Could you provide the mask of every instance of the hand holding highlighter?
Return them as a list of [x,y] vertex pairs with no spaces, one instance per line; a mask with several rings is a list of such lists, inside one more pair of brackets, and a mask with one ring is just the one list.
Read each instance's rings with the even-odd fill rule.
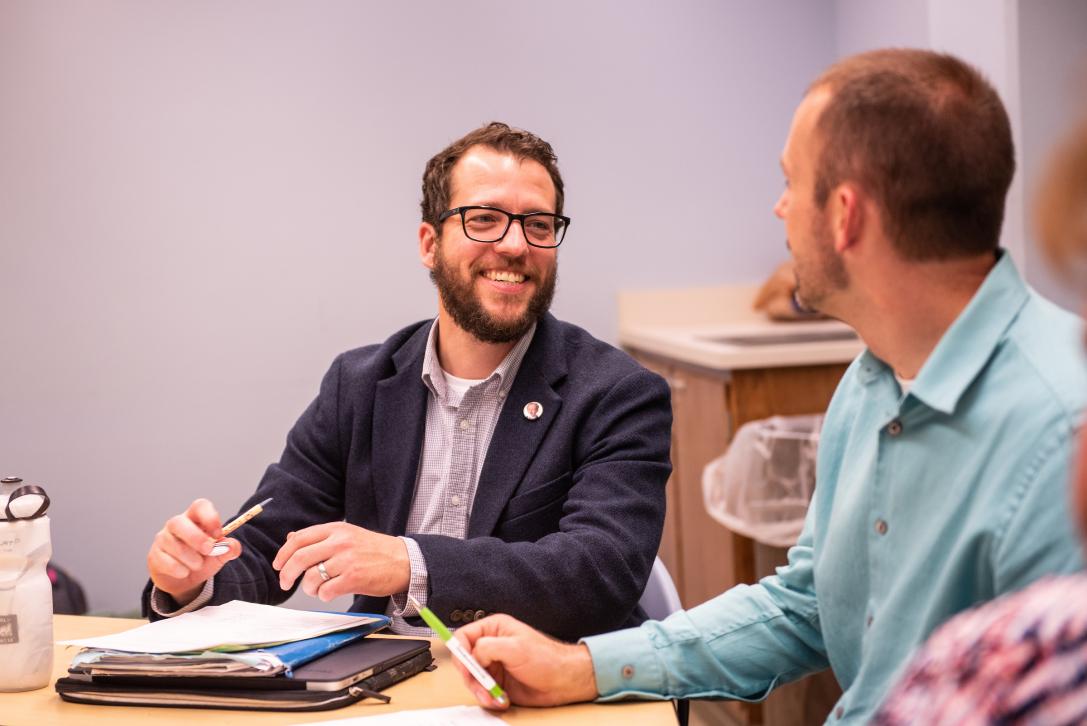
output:
[[497,684],[493,678],[453,636],[449,630],[433,612],[419,603],[412,596],[408,595],[408,600],[416,609],[427,624],[439,637],[457,660],[461,662],[471,674],[491,695],[499,704],[504,705],[508,704],[508,697],[502,688]]

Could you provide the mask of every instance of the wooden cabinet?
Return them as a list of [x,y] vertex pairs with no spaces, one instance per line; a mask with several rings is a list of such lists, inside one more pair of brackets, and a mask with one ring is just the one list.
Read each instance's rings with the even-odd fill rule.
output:
[[[697,605],[740,583],[753,583],[785,561],[785,550],[762,545],[725,528],[706,513],[702,493],[702,472],[707,463],[725,451],[735,431],[746,422],[773,416],[824,412],[847,364],[837,364],[724,371],[706,369],[636,350],[629,351],[637,360],[666,379],[671,387],[673,412],[672,455],[673,473],[667,488],[667,516],[659,554],[674,578],[684,607]],[[822,723],[840,692],[829,671],[777,689],[764,704],[728,702],[695,705],[694,714],[702,723],[783,725]]]

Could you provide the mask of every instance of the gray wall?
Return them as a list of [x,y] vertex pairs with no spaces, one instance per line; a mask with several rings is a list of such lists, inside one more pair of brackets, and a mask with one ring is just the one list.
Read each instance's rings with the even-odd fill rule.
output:
[[881,47],[929,47],[929,16],[927,0],[880,0],[876,3],[869,0],[835,0],[836,50],[841,57]]
[[713,284],[759,279],[785,256],[782,229],[770,210],[782,185],[777,160],[793,108],[811,76],[835,57],[830,2],[490,2],[43,2],[18,0],[0,4],[0,259],[4,287],[0,318],[0,468],[44,484],[53,495],[54,557],[88,583],[92,609],[121,612],[136,607],[148,543],[165,518],[203,494],[231,512],[252,489],[337,352],[382,338],[435,310],[434,294],[416,255],[419,179],[426,159],[459,134],[495,117],[532,129],[555,143],[567,182],[572,229],[562,250],[556,312],[608,340],[615,337],[614,293],[621,288]]

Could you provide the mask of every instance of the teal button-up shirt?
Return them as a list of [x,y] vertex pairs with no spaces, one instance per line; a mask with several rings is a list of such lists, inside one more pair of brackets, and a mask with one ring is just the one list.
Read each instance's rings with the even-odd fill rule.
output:
[[789,564],[754,586],[741,585],[695,608],[640,627],[584,639],[592,655],[598,690],[604,700],[626,696],[761,699],[774,687],[830,665],[844,691],[830,721],[862,723],[869,719],[910,654],[934,629],[958,611],[1024,586],[1045,573],[1075,571],[1083,566],[1081,549],[1068,516],[1068,475],[1075,436],[1087,395],[1080,320],[1039,297],[1025,285],[1005,253],[923,366],[909,392],[903,395],[891,369],[869,352],[862,353],[846,371],[826,415],[818,455],[816,491],[799,542],[789,551]]

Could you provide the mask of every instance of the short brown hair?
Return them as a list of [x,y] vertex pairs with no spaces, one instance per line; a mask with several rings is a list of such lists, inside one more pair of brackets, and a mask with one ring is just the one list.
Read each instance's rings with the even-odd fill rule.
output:
[[823,144],[816,170],[815,201],[822,208],[834,187],[847,180],[862,184],[882,208],[884,230],[904,258],[914,260],[950,259],[978,254],[998,248],[1006,195],[1015,171],[1014,149],[1008,116],[998,94],[975,68],[950,55],[915,49],[881,49],[843,59],[823,73],[808,90],[826,88],[832,94],[817,123],[817,133]]
[[1087,119],[1083,119],[1070,135],[1052,153],[1035,201],[1035,219],[1040,245],[1061,272],[1079,286],[1087,286]]
[[500,122],[492,122],[469,133],[451,144],[428,161],[423,176],[421,210],[423,221],[438,228],[438,218],[448,207],[451,194],[450,181],[452,169],[466,151],[473,146],[481,145],[511,155],[520,160],[528,159],[539,163],[548,171],[555,188],[556,214],[562,214],[564,198],[564,184],[557,165],[557,157],[549,143],[532,133]]

